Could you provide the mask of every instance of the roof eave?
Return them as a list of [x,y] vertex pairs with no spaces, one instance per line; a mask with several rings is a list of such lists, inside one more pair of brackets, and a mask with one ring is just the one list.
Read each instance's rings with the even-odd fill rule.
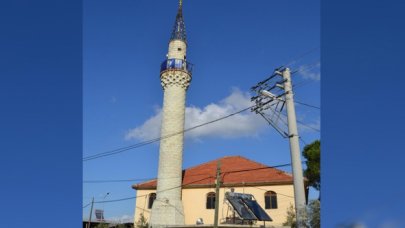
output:
[[[264,186],[285,185],[289,185],[293,184],[293,180],[281,180],[281,181],[261,182],[254,182],[248,183],[244,182],[232,183],[221,184],[221,187],[241,187],[260,186]],[[183,186],[182,189],[205,188],[210,188],[215,187],[215,184],[189,184],[191,185]],[[136,190],[155,190],[157,186],[145,186],[145,187],[137,185],[132,185],[132,188]]]

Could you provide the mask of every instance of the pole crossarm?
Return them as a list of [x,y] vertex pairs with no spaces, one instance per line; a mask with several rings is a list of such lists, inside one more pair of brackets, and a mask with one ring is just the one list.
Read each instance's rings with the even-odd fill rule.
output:
[[[282,112],[285,106],[285,98],[286,93],[284,90],[284,84],[286,80],[282,78],[282,71],[286,68],[280,67],[275,69],[273,74],[266,79],[260,82],[256,85],[250,89],[257,94],[251,98],[251,101],[255,102],[256,105],[250,110],[262,116],[268,123],[271,126],[284,138],[288,138],[289,134],[287,133],[285,117],[281,115],[281,111]],[[270,113],[265,111],[269,109]]]

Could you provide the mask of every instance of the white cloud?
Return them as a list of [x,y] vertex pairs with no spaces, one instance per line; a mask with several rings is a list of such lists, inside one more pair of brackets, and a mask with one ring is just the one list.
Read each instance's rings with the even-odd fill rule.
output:
[[131,129],[126,133],[125,138],[127,140],[133,139],[142,140],[147,140],[159,137],[160,135],[161,115],[161,109],[157,107],[155,115],[150,118],[141,125],[141,126]]
[[320,67],[320,62],[317,62],[315,65],[311,66],[307,65],[303,65],[298,68],[298,71],[301,76],[305,79],[317,80],[316,81],[320,80],[320,73],[318,69],[317,71],[311,70],[311,69],[315,67],[317,68]]
[[340,224],[336,227],[341,228],[366,228],[366,225],[364,223],[360,222],[353,222],[349,223]]
[[114,96],[112,96],[109,100],[110,103],[116,103],[117,101],[116,97]]
[[381,224],[380,226],[379,224],[379,228],[397,228],[404,227],[403,225],[405,224],[400,224],[400,222],[395,220],[385,220],[387,221],[383,221]]
[[354,223],[354,225],[353,223],[351,227],[354,228],[366,228],[366,226],[362,223]]
[[123,216],[113,217],[107,219],[105,220],[113,222],[117,223],[120,223],[133,222],[133,216],[129,215],[121,215]]
[[[205,126],[188,132],[185,135],[186,138],[199,139],[206,137],[237,138],[238,137],[250,137],[255,136],[263,129],[268,126],[261,117],[256,114],[249,111],[244,112],[231,117]],[[250,100],[250,95],[235,88],[229,96],[217,103],[212,103],[204,107],[198,107],[194,106],[186,107],[185,129],[216,119],[223,117],[253,105],[253,104]],[[129,130],[125,136],[126,140],[146,140],[156,138],[160,136],[161,117],[162,117],[161,109],[158,109],[155,114],[147,120],[140,126]]]

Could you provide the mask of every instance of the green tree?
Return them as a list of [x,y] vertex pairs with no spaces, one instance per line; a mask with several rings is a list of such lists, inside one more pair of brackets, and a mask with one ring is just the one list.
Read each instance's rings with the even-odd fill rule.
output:
[[292,204],[290,204],[290,205],[287,209],[286,221],[281,225],[286,226],[290,226],[291,228],[295,228],[296,226],[296,213],[294,208]]
[[146,218],[145,217],[143,213],[141,213],[139,218],[137,222],[136,223],[136,228],[148,228],[149,225]]
[[[119,224],[115,227],[118,228],[125,228],[128,227],[124,224]],[[132,225],[131,227],[133,227]]]
[[110,226],[108,224],[104,223],[100,223],[95,227],[98,228],[107,228]]
[[308,222],[311,228],[320,228],[320,201],[318,200],[311,200],[308,206]]
[[303,152],[302,152],[307,161],[306,162],[307,169],[304,172],[305,177],[307,178],[309,182],[309,186],[311,186],[320,191],[321,186],[320,173],[320,140],[317,140],[312,143],[308,145],[305,146]]
[[[304,228],[308,227],[313,228],[320,228],[320,201],[318,200],[313,200],[308,204],[306,213],[304,213],[304,224],[301,225],[300,228]],[[292,228],[297,228],[296,219],[296,213],[295,209],[291,203],[290,205],[287,209],[287,213],[285,222],[281,225],[286,226],[288,226]]]

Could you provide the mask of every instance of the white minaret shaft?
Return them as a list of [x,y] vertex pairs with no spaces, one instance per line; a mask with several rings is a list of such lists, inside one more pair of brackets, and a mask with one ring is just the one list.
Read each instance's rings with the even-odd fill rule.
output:
[[159,164],[157,186],[157,197],[153,204],[150,222],[150,227],[161,227],[169,225],[184,225],[184,216],[183,205],[181,200],[183,141],[184,134],[183,134],[185,118],[185,102],[186,92],[191,80],[191,71],[185,62],[187,45],[186,43],[184,22],[182,16],[182,8],[180,3],[179,9],[169,45],[167,60],[163,62],[160,76],[162,85],[164,92],[164,97],[162,118],[161,133],[162,140],[160,141]]

